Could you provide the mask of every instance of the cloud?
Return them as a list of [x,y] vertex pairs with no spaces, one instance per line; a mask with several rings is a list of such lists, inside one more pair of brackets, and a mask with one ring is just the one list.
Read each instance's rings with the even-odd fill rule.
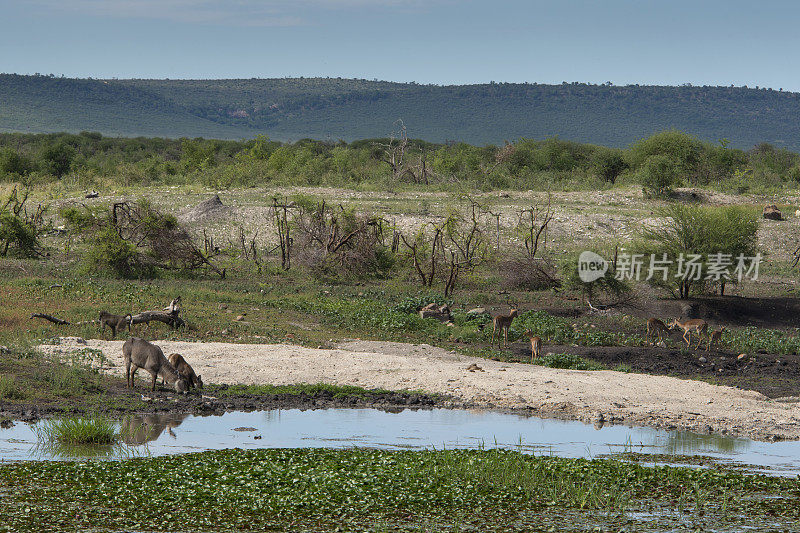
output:
[[113,18],[138,18],[168,20],[177,22],[229,26],[295,26],[312,24],[321,10],[329,11],[403,9],[423,7],[438,0],[341,0],[69,0],[30,0],[26,3],[29,8],[35,6],[55,11],[79,13],[85,15]]

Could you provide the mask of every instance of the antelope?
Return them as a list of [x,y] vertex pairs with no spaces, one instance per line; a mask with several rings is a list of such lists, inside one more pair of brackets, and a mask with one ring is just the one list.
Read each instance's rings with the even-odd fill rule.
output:
[[101,328],[101,334],[103,334],[107,325],[110,328],[112,333],[112,338],[114,338],[118,329],[123,329],[126,325],[130,334],[133,315],[129,314],[122,316],[112,314],[105,311],[100,311],[99,316],[99,320]]
[[531,330],[525,330],[525,335],[529,337],[531,342],[531,360],[532,362],[540,357],[540,355],[542,344],[542,340],[539,336],[535,336]]
[[[518,316],[518,311],[514,308],[510,310],[509,315],[497,315],[493,317],[493,326],[491,342],[490,346],[493,346],[495,332],[499,330],[502,332],[504,341],[503,347],[507,346],[508,330],[514,318]],[[499,348],[500,336],[498,332],[498,346]]]
[[187,382],[190,388],[195,387],[199,389],[203,389],[203,383],[200,375],[196,375],[193,369],[180,354],[174,353],[169,355],[168,359],[178,372]]
[[647,322],[647,330],[645,338],[646,343],[652,336],[657,336],[659,343],[662,342],[662,334],[666,333],[668,336],[671,332],[671,330],[662,320],[655,318],[650,318]]
[[709,338],[706,351],[708,352],[710,350],[710,346],[714,344],[718,345],[721,339],[722,333],[728,329],[724,326],[718,330],[712,331],[712,332]]
[[145,368],[152,376],[152,385],[151,390],[155,391],[157,376],[173,384],[176,392],[185,394],[188,390],[188,383],[178,372],[164,355],[162,350],[157,346],[137,337],[130,337],[123,345],[123,353],[126,370],[126,385],[130,388],[134,388],[134,377],[138,368]]
[[[697,332],[699,338],[697,348],[699,348],[700,343],[702,340],[703,336],[707,336],[708,324],[705,320],[699,319],[690,319],[682,322],[677,319],[673,319],[669,325],[671,331],[678,328],[684,329],[683,339],[687,342],[687,347],[691,347],[691,333],[693,330]],[[689,339],[687,341],[687,334],[689,335]]]

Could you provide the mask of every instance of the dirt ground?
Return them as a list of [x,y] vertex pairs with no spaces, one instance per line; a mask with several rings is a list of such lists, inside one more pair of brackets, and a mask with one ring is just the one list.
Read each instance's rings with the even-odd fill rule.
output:
[[[582,420],[596,424],[617,423],[732,435],[764,440],[800,438],[800,398],[771,399],[760,392],[713,385],[690,379],[608,371],[581,371],[554,369],[522,363],[509,363],[469,357],[431,346],[357,340],[343,343],[333,349],[314,349],[291,345],[266,345],[161,341],[157,343],[167,353],[182,353],[207,383],[232,384],[270,384],[327,383],[393,390],[411,389],[453,397],[454,405],[523,411],[534,415]],[[89,340],[82,344],[66,338],[60,345],[41,347],[54,354],[87,347],[99,349],[116,365],[109,371],[120,375],[124,373],[120,341]],[[613,349],[581,348],[594,358],[623,358],[633,367],[639,354],[624,354]],[[667,349],[661,355],[651,350],[646,357],[668,361],[676,355]],[[148,393],[142,381],[141,392]],[[480,368],[470,371],[471,364]]]

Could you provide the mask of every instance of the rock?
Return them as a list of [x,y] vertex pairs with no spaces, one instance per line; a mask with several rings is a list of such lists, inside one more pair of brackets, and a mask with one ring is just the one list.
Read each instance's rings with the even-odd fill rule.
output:
[[704,357],[702,356],[697,360],[701,363],[706,363],[707,361],[708,360]]
[[243,316],[245,315],[238,315],[235,319],[235,321],[243,321],[245,317]]
[[771,204],[773,205],[768,205],[764,207],[762,215],[764,219],[777,220],[781,220],[783,219],[781,211],[778,209],[777,205]]
[[742,353],[737,356],[737,360],[741,361],[746,359],[748,354]]
[[485,308],[481,307],[477,307],[470,310],[465,313],[470,316],[485,314],[486,312]]
[[484,370],[476,364],[474,363],[470,365],[465,369],[471,372],[479,371],[484,372]]
[[439,306],[434,303],[431,303],[420,309],[419,314],[421,318],[434,318],[444,323],[452,321],[452,317],[448,306],[446,305]]

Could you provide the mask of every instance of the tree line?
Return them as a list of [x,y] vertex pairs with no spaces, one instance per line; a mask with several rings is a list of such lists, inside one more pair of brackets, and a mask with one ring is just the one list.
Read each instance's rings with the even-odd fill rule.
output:
[[464,143],[433,143],[409,138],[404,125],[398,121],[395,133],[388,137],[350,142],[304,139],[291,143],[276,142],[264,136],[238,141],[207,139],[125,138],[107,137],[95,132],[44,134],[0,133],[0,180],[29,186],[58,179],[86,187],[99,187],[106,183],[133,185],[198,183],[219,188],[240,186],[293,185],[377,186],[396,187],[405,183],[428,187],[462,186],[486,190],[509,188],[525,189],[604,188],[619,184],[640,183],[648,195],[668,195],[677,186],[713,186],[740,193],[766,188],[794,187],[800,184],[800,154],[763,142],[747,150],[732,148],[725,138],[713,144],[676,130],[660,132],[621,149],[563,140],[556,137],[536,140],[524,138],[501,145],[476,146]]

